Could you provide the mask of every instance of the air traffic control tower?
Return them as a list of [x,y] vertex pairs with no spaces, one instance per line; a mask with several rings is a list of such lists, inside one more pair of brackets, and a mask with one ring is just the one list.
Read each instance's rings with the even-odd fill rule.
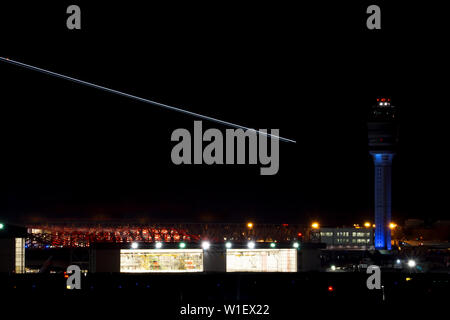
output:
[[375,249],[384,250],[391,250],[391,232],[389,225],[391,222],[391,184],[392,162],[395,152],[398,139],[398,113],[396,108],[392,105],[390,98],[378,98],[376,103],[370,110],[368,125],[368,137],[369,151],[374,161],[374,166],[375,174],[374,178],[375,208],[375,239],[374,241]]

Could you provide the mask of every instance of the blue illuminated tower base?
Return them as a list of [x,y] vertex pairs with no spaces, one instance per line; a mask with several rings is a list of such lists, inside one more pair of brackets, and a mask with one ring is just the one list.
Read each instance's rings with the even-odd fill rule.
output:
[[374,241],[376,249],[385,250],[391,250],[391,231],[389,227],[391,220],[391,179],[393,153],[370,152],[374,160],[375,170],[375,239]]

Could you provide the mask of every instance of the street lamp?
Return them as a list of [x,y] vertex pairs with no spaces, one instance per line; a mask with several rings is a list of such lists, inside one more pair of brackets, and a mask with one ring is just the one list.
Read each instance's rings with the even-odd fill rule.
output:
[[203,241],[202,243],[202,247],[204,250],[208,250],[210,247],[210,242],[208,241]]
[[389,225],[389,227],[391,230],[396,228],[397,226],[397,224],[391,222]]
[[416,265],[416,264],[415,260],[412,260],[412,259],[408,261],[408,265],[410,268],[414,268]]

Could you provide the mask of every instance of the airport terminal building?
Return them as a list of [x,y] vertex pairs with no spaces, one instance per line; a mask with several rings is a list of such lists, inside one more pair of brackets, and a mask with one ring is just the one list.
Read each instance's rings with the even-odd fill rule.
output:
[[76,264],[85,272],[142,273],[191,273],[214,272],[291,272],[320,270],[320,251],[325,248],[325,243],[306,241],[302,237],[305,232],[300,226],[278,225],[262,225],[255,228],[238,224],[196,225],[161,225],[89,224],[83,225],[67,224],[37,225],[20,228],[18,233],[13,225],[4,225],[2,245],[2,272],[24,273],[61,272],[69,265]]
[[372,228],[320,228],[320,236],[321,242],[326,244],[327,249],[343,249],[350,250],[348,249],[370,250],[374,249],[374,233]]
[[92,249],[94,253],[91,266],[92,271],[99,272],[144,273],[164,273],[239,272],[292,272],[316,270],[320,269],[320,252],[326,245],[305,243],[301,245],[281,244],[274,247],[266,243],[240,243],[235,243],[227,248],[225,244],[213,244],[206,248],[192,243],[189,247],[179,248],[173,245],[168,245],[158,248],[147,246],[143,248],[117,248],[98,246]]

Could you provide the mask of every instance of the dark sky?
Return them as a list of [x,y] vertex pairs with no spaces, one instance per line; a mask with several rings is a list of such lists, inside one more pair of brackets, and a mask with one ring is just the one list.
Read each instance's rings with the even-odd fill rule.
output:
[[[263,4],[256,2],[243,6],[241,2],[200,2],[180,4],[164,1],[150,6],[138,1],[128,1],[115,5],[105,1],[46,1],[32,4],[3,5],[0,14],[0,55],[140,96],[255,128],[279,128],[281,136],[297,140],[297,144],[280,143],[280,170],[276,176],[259,176],[259,166],[174,166],[170,159],[172,131],[178,127],[192,130],[194,118],[130,100],[6,64],[0,63],[1,147],[0,218],[122,218],[147,217],[157,220],[213,221],[308,222],[316,218],[324,224],[338,225],[361,222],[373,216],[372,164],[367,151],[366,115],[368,109],[381,94],[391,97],[401,114],[400,144],[393,171],[393,216],[395,220],[418,217],[431,220],[448,218],[448,108],[448,29],[443,9],[433,5],[407,3],[395,7],[381,1],[382,30],[370,31],[365,26],[367,3],[349,4],[343,1],[304,3],[300,5],[274,2]],[[66,27],[66,6],[77,3],[82,7],[82,31],[69,31]],[[226,128],[204,122],[204,127]]]

